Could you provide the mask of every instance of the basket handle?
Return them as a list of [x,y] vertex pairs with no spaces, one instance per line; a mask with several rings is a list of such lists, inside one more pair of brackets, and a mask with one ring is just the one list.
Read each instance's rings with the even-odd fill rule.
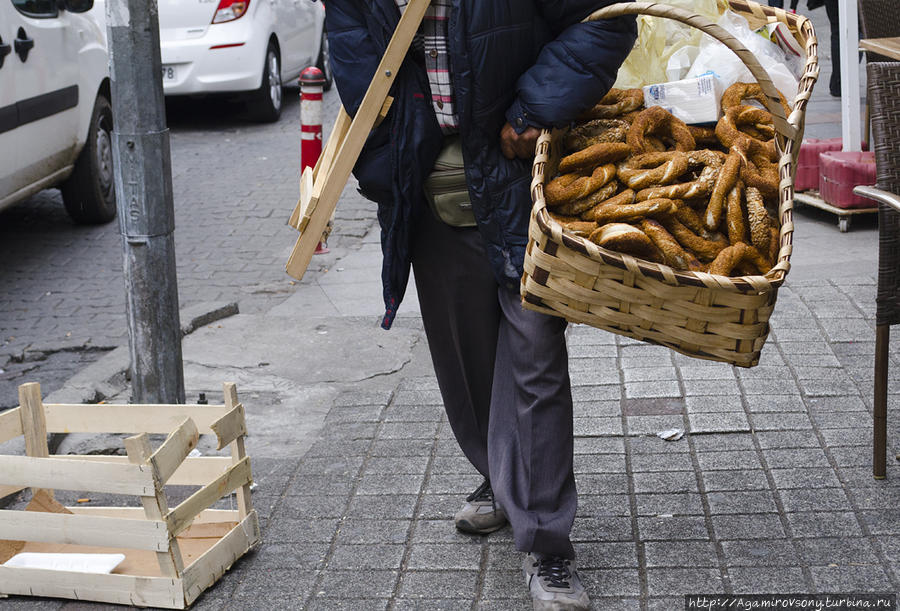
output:
[[751,51],[745,48],[742,43],[726,30],[705,17],[674,6],[652,2],[628,2],[610,5],[594,12],[584,19],[585,22],[612,18],[625,15],[635,15],[640,14],[672,19],[696,28],[713,37],[733,51],[743,62],[751,73],[757,80],[766,98],[764,104],[771,114],[777,131],[794,142],[798,141],[800,130],[788,120],[779,102],[780,96],[770,77]]

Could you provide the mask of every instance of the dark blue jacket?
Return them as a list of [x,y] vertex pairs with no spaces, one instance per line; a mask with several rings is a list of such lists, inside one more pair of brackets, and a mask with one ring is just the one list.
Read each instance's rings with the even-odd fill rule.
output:
[[[600,99],[614,83],[619,66],[630,51],[637,35],[633,16],[583,24],[579,22],[591,12],[614,2],[610,0],[454,0],[449,21],[449,53],[460,133],[471,200],[495,276],[500,283],[515,290],[521,278],[531,201],[529,191],[531,164],[523,160],[507,160],[498,147],[501,128],[508,121],[519,133],[528,127],[563,126]],[[353,171],[365,196],[377,202],[384,259],[382,273],[386,313],[381,326],[390,327],[409,280],[411,226],[419,214],[430,213],[422,195],[422,183],[434,164],[443,139],[430,102],[430,92],[424,67],[414,53],[409,53],[390,91],[395,100],[385,121],[371,134]],[[335,82],[344,105],[351,117],[355,114],[400,17],[394,0],[326,0],[326,25]]]

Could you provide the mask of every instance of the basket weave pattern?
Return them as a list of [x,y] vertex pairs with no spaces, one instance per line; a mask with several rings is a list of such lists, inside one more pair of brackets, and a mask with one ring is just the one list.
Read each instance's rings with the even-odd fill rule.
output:
[[729,8],[745,17],[755,27],[774,19],[786,24],[807,53],[806,64],[788,118],[778,103],[778,92],[754,56],[723,29],[700,16],[663,4],[639,2],[611,5],[589,16],[588,21],[628,14],[643,14],[675,19],[705,31],[733,50],[749,68],[768,98],[767,109],[772,113],[779,159],[779,192],[780,244],[777,264],[764,276],[729,277],[679,270],[599,247],[591,241],[565,232],[548,214],[542,188],[555,172],[560,148],[557,144],[566,130],[544,130],[538,140],[531,187],[533,203],[521,290],[523,307],[664,346],[688,355],[748,367],[756,365],[769,331],[768,321],[774,308],[778,290],[790,268],[792,245],[793,175],[803,131],[806,106],[818,75],[817,41],[809,19],[747,0],[732,0]]

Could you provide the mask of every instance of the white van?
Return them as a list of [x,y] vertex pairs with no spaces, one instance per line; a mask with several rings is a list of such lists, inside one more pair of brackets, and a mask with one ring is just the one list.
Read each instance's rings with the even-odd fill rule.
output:
[[0,0],[0,210],[18,202],[45,188],[60,186],[67,211],[76,222],[90,224],[111,221],[116,213],[111,143],[112,119],[105,18],[102,1],[84,0]]

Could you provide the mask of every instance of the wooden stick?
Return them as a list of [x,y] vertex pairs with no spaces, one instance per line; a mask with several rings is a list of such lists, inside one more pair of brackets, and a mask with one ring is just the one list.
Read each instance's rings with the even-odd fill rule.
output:
[[[25,439],[26,455],[33,457],[45,457],[49,456],[47,436],[47,429],[44,410],[42,402],[40,387],[39,383],[28,383],[19,386],[20,420]],[[54,494],[51,488],[44,491],[52,498]],[[41,489],[33,488],[32,493],[37,495]]]
[[[243,519],[252,512],[252,501],[251,496],[250,483],[248,482],[242,486],[236,491],[236,495],[240,518]],[[246,429],[242,435],[236,436],[230,445],[232,464],[236,464],[243,460],[246,456],[244,437],[246,434]],[[235,410],[238,406],[241,406],[241,417],[243,422],[244,417],[242,405],[238,403],[238,397],[235,384],[226,382],[223,386],[224,394],[224,399],[226,406],[234,406]]]
[[[157,552],[156,556],[163,575],[172,578],[180,578],[184,567],[180,550],[175,534],[168,528],[166,533],[167,543],[166,550]],[[150,520],[163,520],[169,513],[167,500],[162,487],[162,482],[155,473],[155,469],[151,469],[153,477],[154,486],[151,494],[141,495],[141,500],[146,517]],[[142,434],[126,438],[125,445],[129,460],[132,463],[150,467],[151,449],[147,433]]]
[[341,193],[359,156],[362,148],[384,104],[391,86],[427,8],[431,0],[411,0],[404,12],[348,132],[339,149],[333,166],[328,174],[319,178],[324,178],[320,195],[310,215],[310,219],[305,231],[299,237],[286,266],[287,273],[298,280],[302,279],[321,236],[336,206]]

